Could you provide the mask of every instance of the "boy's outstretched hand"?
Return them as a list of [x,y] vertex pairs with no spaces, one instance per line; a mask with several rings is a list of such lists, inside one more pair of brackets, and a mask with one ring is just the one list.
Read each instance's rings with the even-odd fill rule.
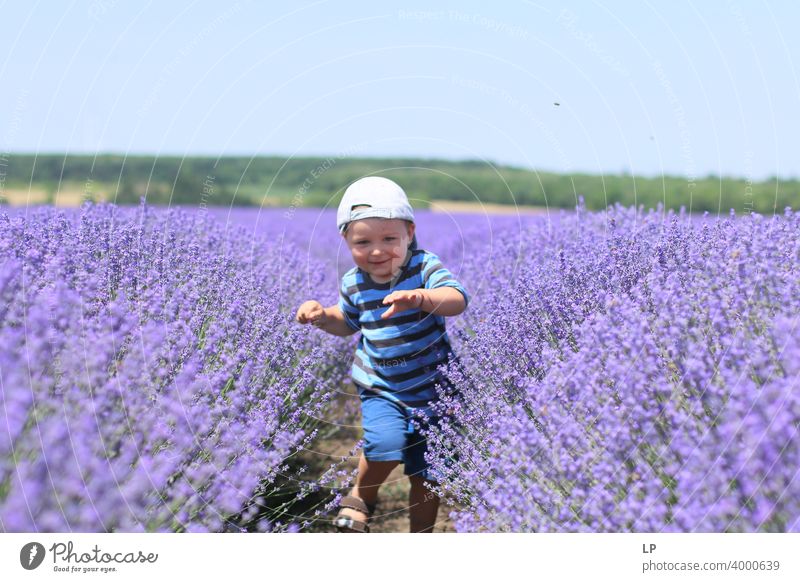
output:
[[421,308],[424,297],[421,289],[406,291],[395,291],[386,296],[383,300],[383,304],[391,304],[388,310],[381,315],[381,319],[385,319],[396,313],[410,309]]
[[302,324],[310,323],[316,326],[322,325],[326,322],[327,318],[324,307],[317,301],[311,300],[303,303],[298,309],[295,320]]

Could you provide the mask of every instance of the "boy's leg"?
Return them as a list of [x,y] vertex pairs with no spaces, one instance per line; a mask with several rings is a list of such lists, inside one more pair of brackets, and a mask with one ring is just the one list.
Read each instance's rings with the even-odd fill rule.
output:
[[[399,461],[368,461],[362,453],[359,463],[358,473],[355,485],[350,494],[363,500],[367,505],[374,505],[377,501],[377,496],[379,487],[386,479],[391,472],[399,463]],[[349,508],[341,508],[340,514],[360,520],[365,520],[367,516],[356,510]]]
[[356,484],[352,490],[351,495],[361,498],[369,505],[375,504],[377,500],[378,489],[392,471],[401,461],[369,461],[362,453],[359,463],[359,469]]
[[409,503],[410,525],[410,533],[432,533],[435,525],[439,506],[439,497],[425,486],[425,479],[419,476],[409,475],[410,485]]

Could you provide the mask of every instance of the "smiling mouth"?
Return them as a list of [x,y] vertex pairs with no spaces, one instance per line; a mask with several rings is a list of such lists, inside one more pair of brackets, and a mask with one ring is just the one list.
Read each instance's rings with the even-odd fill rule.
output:
[[378,262],[372,262],[369,264],[374,265],[380,265],[385,263],[389,261],[389,259],[386,259],[386,260]]

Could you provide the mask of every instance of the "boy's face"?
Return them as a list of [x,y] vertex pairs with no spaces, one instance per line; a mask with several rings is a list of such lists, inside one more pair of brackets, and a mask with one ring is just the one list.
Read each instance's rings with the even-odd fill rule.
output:
[[413,223],[398,219],[368,218],[351,222],[343,235],[346,241],[357,266],[368,273],[374,281],[383,283],[390,281],[404,261],[410,243],[413,237],[415,227]]

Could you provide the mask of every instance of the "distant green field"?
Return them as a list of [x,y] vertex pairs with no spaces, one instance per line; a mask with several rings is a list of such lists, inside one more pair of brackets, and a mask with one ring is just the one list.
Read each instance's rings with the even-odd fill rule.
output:
[[668,208],[727,213],[733,208],[738,214],[756,211],[764,214],[781,213],[786,206],[800,209],[800,181],[775,179],[751,183],[744,179],[709,176],[692,180],[676,176],[648,177],[614,175],[558,174],[504,166],[495,166],[479,161],[452,161],[406,158],[304,158],[256,157],[192,158],[117,155],[85,156],[10,154],[0,171],[0,203],[21,204],[50,203],[76,206],[83,200],[113,200],[120,204],[137,204],[142,195],[152,204],[235,206],[336,206],[346,185],[365,175],[379,175],[391,178],[401,184],[416,207],[425,207],[431,199],[572,208],[582,195],[589,209],[600,209],[616,203],[654,207],[660,203]]

